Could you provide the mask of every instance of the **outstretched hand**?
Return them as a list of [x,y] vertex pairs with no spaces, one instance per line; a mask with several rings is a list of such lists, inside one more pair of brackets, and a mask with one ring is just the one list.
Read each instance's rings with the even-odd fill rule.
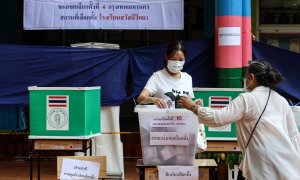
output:
[[196,103],[189,97],[183,96],[182,95],[178,101],[178,105],[180,105],[182,107],[192,111],[194,105],[195,107]]
[[201,99],[196,99],[194,102],[197,104],[195,105],[203,106],[203,100]]

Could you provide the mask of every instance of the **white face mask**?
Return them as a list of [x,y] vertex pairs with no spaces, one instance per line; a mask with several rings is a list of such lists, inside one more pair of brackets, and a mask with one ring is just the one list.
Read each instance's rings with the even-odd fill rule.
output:
[[183,69],[183,64],[184,66],[185,61],[169,60],[168,61],[168,62],[167,66],[170,72],[175,73],[177,73]]
[[243,91],[245,92],[249,92],[248,88],[246,84],[247,79],[243,79]]
[[248,86],[247,87],[246,82],[249,77],[249,76],[245,79],[243,79],[243,89],[245,92],[249,92],[250,91],[249,87],[250,86],[252,82],[252,80],[249,84],[249,86]]

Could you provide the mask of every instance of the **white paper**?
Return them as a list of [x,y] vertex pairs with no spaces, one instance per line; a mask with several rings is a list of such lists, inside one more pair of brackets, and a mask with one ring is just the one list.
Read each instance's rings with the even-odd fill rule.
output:
[[185,146],[189,145],[189,133],[185,132],[150,132],[150,145],[181,145]]
[[166,161],[174,157],[175,157],[177,152],[176,152],[174,147],[172,146],[163,146],[163,149],[159,151],[159,155],[162,160],[165,161]]
[[153,0],[149,1],[141,0],[113,0],[115,1],[107,0],[29,0],[24,0],[24,29],[28,30],[39,29],[178,29],[182,30],[184,26],[184,0]]
[[241,45],[241,32],[240,27],[220,27],[218,31],[219,46],[237,46]]
[[187,117],[185,116],[163,116],[159,115],[161,116],[156,116],[150,120],[150,127],[179,127],[177,128],[186,127],[187,125]]
[[84,180],[93,179],[98,179],[99,175],[100,165],[100,163],[93,162],[80,160],[73,159],[67,158],[63,158],[62,165],[61,173],[60,178],[61,180],[80,179],[86,179]]
[[198,167],[194,166],[157,166],[158,170],[159,178],[159,180],[194,180],[198,180],[199,172]]

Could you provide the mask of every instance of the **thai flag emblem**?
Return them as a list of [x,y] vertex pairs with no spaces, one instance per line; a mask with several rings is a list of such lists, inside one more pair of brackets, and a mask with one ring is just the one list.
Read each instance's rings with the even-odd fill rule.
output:
[[53,108],[58,107],[56,108],[63,107],[67,107],[68,105],[68,96],[60,96],[57,95],[53,96],[48,96],[48,107],[52,107]]
[[[225,107],[230,103],[231,99],[231,97],[229,96],[212,96],[210,97],[209,98],[209,107],[217,109]],[[221,132],[231,132],[231,124],[227,124],[227,125],[219,127],[208,127],[208,131]]]
[[47,98],[47,108],[46,113],[47,111],[46,126],[46,130],[69,130],[69,96],[65,95],[48,95]]
[[231,97],[229,96],[213,96],[209,97],[209,107],[214,108],[222,108],[226,106],[230,103],[231,99]]

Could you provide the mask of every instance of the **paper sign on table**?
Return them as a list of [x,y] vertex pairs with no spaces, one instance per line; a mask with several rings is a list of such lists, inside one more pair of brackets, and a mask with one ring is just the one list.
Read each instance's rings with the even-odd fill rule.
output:
[[100,163],[93,162],[87,161],[78,160],[66,158],[64,158],[62,162],[62,168],[61,172],[60,179],[64,180],[71,179],[86,179],[84,180],[91,179],[98,179],[99,175],[100,165]]
[[158,170],[159,178],[159,180],[183,180],[181,179],[188,180],[198,180],[198,177],[199,171],[197,166],[157,166]]

